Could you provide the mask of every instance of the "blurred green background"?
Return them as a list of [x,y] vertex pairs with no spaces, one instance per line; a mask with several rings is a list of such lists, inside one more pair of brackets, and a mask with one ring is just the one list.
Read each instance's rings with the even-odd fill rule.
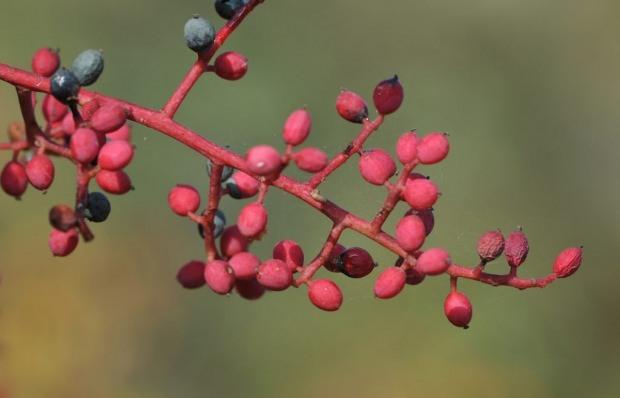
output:
[[[282,122],[291,110],[306,104],[314,116],[314,130],[308,142],[334,154],[354,136],[358,128],[339,119],[332,104],[341,86],[369,97],[376,82],[397,72],[406,90],[405,103],[368,144],[393,149],[396,137],[407,129],[449,131],[453,150],[447,162],[424,170],[440,185],[444,194],[436,208],[437,226],[427,245],[448,247],[456,262],[475,263],[475,243],[481,232],[498,227],[507,232],[522,224],[531,241],[530,259],[520,272],[529,277],[546,275],[558,250],[581,243],[587,250],[581,271],[542,290],[519,291],[463,281],[462,286],[474,303],[475,315],[469,331],[453,328],[444,318],[441,304],[449,286],[446,277],[433,278],[385,303],[372,298],[373,276],[362,281],[335,277],[346,295],[339,313],[322,313],[309,304],[304,290],[290,289],[254,302],[211,294],[208,290],[184,291],[175,282],[176,269],[185,261],[203,256],[195,226],[173,215],[166,206],[166,191],[177,182],[207,188],[203,159],[169,139],[140,127],[133,130],[138,153],[129,169],[137,189],[126,196],[112,198],[113,212],[108,222],[93,227],[98,238],[66,259],[52,258],[47,249],[48,207],[73,200],[73,172],[59,161],[55,186],[44,196],[30,188],[21,202],[0,195],[0,381],[17,397],[321,397],[325,396],[388,397],[617,397],[620,392],[620,335],[617,250],[620,233],[620,185],[618,178],[620,79],[620,3],[614,0],[584,1],[571,0],[371,1],[265,1],[225,46],[248,55],[251,69],[243,80],[233,83],[209,76],[201,80],[178,115],[178,120],[216,142],[242,151],[259,142],[279,145]],[[105,49],[106,71],[94,89],[153,107],[161,106],[194,58],[182,41],[182,26],[190,14],[199,13],[221,26],[210,1],[114,0],[3,0],[0,9],[0,61],[27,68],[33,51],[42,46],[60,47],[65,64],[86,47]],[[322,243],[329,224],[309,208],[274,190],[266,203],[272,209],[268,236],[255,248],[265,258],[274,242],[283,238],[297,239],[311,258]],[[361,182],[354,162],[333,176],[323,194],[367,218],[373,215],[384,195],[383,190]],[[0,83],[0,125],[20,118],[13,88]],[[394,255],[349,232],[343,243],[367,247],[382,265],[391,265]],[[232,220],[241,203],[224,201],[223,208]],[[491,271],[504,272],[503,264],[490,266]]]

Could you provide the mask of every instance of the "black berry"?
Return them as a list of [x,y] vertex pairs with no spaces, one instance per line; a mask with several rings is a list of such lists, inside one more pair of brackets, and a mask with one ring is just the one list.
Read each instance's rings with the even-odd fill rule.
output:
[[80,88],[80,84],[79,81],[73,72],[65,68],[61,68],[55,72],[51,78],[50,87],[52,95],[58,100],[64,103],[67,103],[76,99]]
[[247,0],[215,0],[215,7],[216,11],[222,18],[227,19],[231,19],[237,12],[240,8],[247,4]]
[[101,222],[105,221],[108,217],[111,210],[111,206],[109,201],[105,195],[99,192],[91,192],[88,196],[86,206],[84,213],[87,219],[93,222]]

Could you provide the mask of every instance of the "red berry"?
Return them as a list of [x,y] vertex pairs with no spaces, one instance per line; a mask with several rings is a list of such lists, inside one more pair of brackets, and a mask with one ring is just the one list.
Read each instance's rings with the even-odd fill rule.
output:
[[447,134],[439,132],[432,132],[422,138],[417,147],[417,157],[421,164],[434,164],[440,162],[448,155],[449,149],[449,142],[447,138]]
[[256,279],[251,279],[249,280],[236,280],[235,284],[235,288],[238,294],[242,297],[248,300],[255,300],[261,298],[265,292],[265,287],[260,284]]
[[51,160],[45,154],[37,154],[27,164],[25,169],[28,179],[33,187],[39,190],[45,190],[49,188],[53,181],[55,173],[55,169]]
[[312,173],[318,172],[322,170],[327,166],[328,162],[328,158],[327,154],[323,151],[317,148],[313,147],[308,147],[301,150],[294,154],[294,160],[297,166],[300,170]]
[[174,213],[181,216],[186,216],[190,213],[195,213],[198,209],[201,201],[199,192],[192,186],[179,184],[171,189],[168,195],[168,204]]
[[26,191],[28,183],[27,175],[24,166],[20,163],[16,161],[9,161],[4,167],[0,175],[0,184],[5,193],[16,198],[20,198],[22,194]]
[[228,181],[226,183],[230,195],[235,198],[239,199],[248,198],[253,196],[257,194],[259,189],[259,181],[253,177],[241,171],[235,171]]
[[352,278],[360,278],[370,274],[376,265],[371,255],[364,249],[357,247],[353,247],[342,252],[338,260],[338,267],[341,272]]
[[494,231],[489,231],[482,235],[478,242],[477,247],[477,252],[480,258],[484,262],[488,262],[494,260],[501,255],[504,249],[504,243],[505,245],[503,234],[498,230]]
[[132,160],[134,152],[133,146],[129,142],[122,140],[114,140],[106,143],[102,146],[98,156],[98,164],[102,169],[111,170],[118,170],[127,166]]
[[559,253],[554,262],[553,267],[553,272],[560,278],[564,278],[569,276],[576,272],[579,268],[581,264],[582,260],[583,250],[581,247],[573,247],[565,249]]
[[408,179],[403,190],[403,196],[406,202],[413,208],[420,211],[431,209],[436,202],[439,196],[439,192],[437,186],[430,180],[423,178],[419,178],[415,179]]
[[524,233],[520,229],[511,233],[506,240],[505,245],[505,251],[504,253],[508,263],[512,267],[517,267],[521,265],[526,259],[529,251],[529,246],[528,241]]
[[223,255],[227,257],[231,257],[236,254],[240,252],[246,251],[249,245],[248,238],[241,234],[241,233],[236,225],[232,225],[224,229],[224,230],[220,238],[220,248]]
[[438,275],[444,273],[450,266],[452,262],[448,252],[440,248],[432,248],[423,252],[417,260],[415,268],[418,271],[426,275]]
[[49,235],[48,244],[51,251],[54,256],[62,257],[67,256],[73,252],[76,247],[78,243],[78,235],[75,229],[64,232],[53,228]]
[[294,110],[290,115],[289,115],[284,125],[282,134],[285,143],[295,146],[303,143],[309,134],[312,126],[312,122],[310,114],[305,108]]
[[62,120],[62,129],[66,135],[71,135],[75,132],[77,127],[76,126],[75,121],[71,112],[68,112],[64,117]]
[[42,105],[42,110],[45,120],[50,123],[58,122],[62,120],[68,113],[68,107],[64,104],[56,99],[54,96],[47,94],[44,98]]
[[44,77],[51,77],[58,68],[60,64],[60,58],[57,51],[53,50],[49,48],[41,48],[35,52],[32,61],[32,69],[35,73],[40,75]]
[[360,158],[358,166],[360,172],[363,178],[368,182],[375,185],[382,185],[396,173],[396,165],[388,153],[382,149],[372,149],[363,152]]
[[96,176],[96,180],[99,186],[105,191],[112,194],[116,194],[120,195],[126,193],[132,189],[131,181],[128,175],[124,172],[119,170],[117,171],[100,170]]
[[240,252],[230,257],[228,262],[231,268],[233,269],[236,280],[243,280],[254,279],[257,273],[259,266],[261,262],[259,258],[252,253],[248,252]]
[[399,81],[398,77],[395,75],[393,78],[382,81],[376,87],[373,94],[373,100],[376,108],[379,113],[385,115],[393,113],[401,106],[404,95],[403,88]]
[[426,236],[430,235],[434,227],[435,221],[433,211],[432,209],[423,210],[419,211],[414,209],[409,209],[405,214],[405,216],[410,215],[415,215],[421,218],[424,224],[425,228],[425,232]]
[[73,158],[80,163],[89,163],[96,159],[100,147],[98,135],[95,131],[89,128],[78,128],[71,137],[70,147]]
[[398,140],[396,146],[396,153],[399,160],[402,164],[407,164],[413,162],[417,157],[417,149],[418,139],[417,135],[414,131],[410,131],[401,135]]
[[444,302],[444,313],[450,322],[457,327],[468,328],[468,325],[471,320],[473,311],[471,303],[467,297],[467,296],[459,292],[456,291],[449,293]]
[[110,132],[105,135],[108,140],[122,140],[126,141],[131,142],[132,134],[132,129],[130,125],[126,123],[125,123],[118,129],[114,131]]
[[302,249],[295,241],[291,240],[282,240],[274,246],[272,255],[274,259],[278,259],[284,261],[292,272],[296,272],[297,268],[303,266],[304,262],[304,254]]
[[232,289],[235,283],[235,279],[233,271],[229,265],[225,261],[219,260],[213,260],[206,264],[204,271],[204,278],[207,286],[216,293],[223,295],[228,294]]
[[320,279],[309,282],[308,297],[313,304],[320,309],[327,311],[335,311],[339,309],[343,300],[343,296],[341,291],[337,284],[330,280],[326,279]]
[[248,169],[253,173],[263,176],[270,175],[278,171],[282,165],[281,157],[278,151],[273,147],[266,145],[260,145],[252,148],[246,153],[246,161]]
[[425,279],[426,275],[413,268],[408,268],[405,270],[406,278],[406,283],[410,285],[416,285],[421,283]]
[[338,243],[336,243],[332,250],[330,255],[324,266],[328,271],[333,272],[340,272],[339,264],[340,262],[340,257],[343,252],[346,251],[346,247]]
[[337,111],[344,119],[354,123],[362,123],[368,116],[368,111],[367,106],[363,98],[354,92],[346,90],[342,90],[338,96],[336,102],[336,107]]
[[260,235],[264,232],[268,221],[268,213],[264,206],[260,203],[256,202],[257,203],[251,203],[245,206],[240,212],[238,217],[237,224],[239,231],[245,236],[252,238],[258,237]]
[[185,288],[189,289],[193,289],[201,287],[205,284],[205,279],[204,275],[205,265],[204,263],[200,261],[195,260],[187,263],[180,268],[178,272],[176,277],[178,282]]
[[380,274],[375,283],[374,288],[374,293],[377,298],[384,299],[388,299],[393,297],[400,293],[404,287],[406,280],[406,276],[405,271],[398,267],[388,267]]
[[218,56],[215,61],[215,73],[221,78],[228,80],[237,80],[242,78],[246,74],[248,67],[248,59],[238,52],[228,51],[230,52],[225,52]]
[[293,274],[285,262],[277,259],[270,259],[262,263],[259,268],[257,276],[257,281],[269,290],[279,291],[287,289],[293,283]]
[[90,119],[91,127],[101,133],[110,133],[117,130],[125,124],[127,117],[125,110],[121,107],[117,105],[104,105],[95,111]]
[[424,223],[421,218],[415,215],[409,215],[402,218],[397,225],[395,235],[397,241],[403,249],[410,252],[419,249],[424,243],[426,235],[426,229]]

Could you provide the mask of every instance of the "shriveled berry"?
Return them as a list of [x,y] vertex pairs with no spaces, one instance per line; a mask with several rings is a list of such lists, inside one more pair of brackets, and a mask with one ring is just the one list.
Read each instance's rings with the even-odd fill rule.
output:
[[55,229],[65,232],[73,228],[77,225],[77,217],[73,209],[67,205],[61,204],[62,205],[57,205],[51,208],[49,214],[49,221],[52,226]]
[[106,138],[109,140],[122,140],[126,141],[131,142],[132,136],[132,130],[131,126],[127,123],[125,123],[118,129],[114,131],[107,133],[106,134]]
[[249,170],[255,174],[263,176],[270,175],[276,172],[281,168],[282,164],[280,153],[273,147],[266,145],[259,145],[249,149],[246,155],[246,163]]
[[237,52],[230,51],[223,53],[217,57],[214,64],[215,68],[215,73],[221,78],[232,81],[241,79],[246,73],[248,69],[248,59],[243,55]]
[[308,295],[311,302],[317,307],[325,311],[335,311],[339,309],[343,300],[342,292],[336,283],[328,279],[320,279],[309,282]]
[[484,262],[488,262],[494,260],[501,255],[504,249],[504,245],[505,243],[503,235],[498,229],[494,231],[489,231],[482,235],[478,242],[477,247],[477,252],[480,258]]
[[374,289],[374,296],[381,299],[387,299],[392,298],[401,292],[405,285],[406,281],[406,275],[404,270],[398,267],[389,267],[382,271],[375,282]]
[[235,199],[242,199],[251,197],[257,194],[259,189],[259,182],[253,177],[241,171],[237,170],[233,174],[225,183],[227,189],[230,196]]
[[53,96],[58,100],[64,103],[68,103],[77,99],[77,95],[80,89],[80,85],[76,76],[70,70],[63,68],[59,68],[52,76],[50,82],[50,90]]
[[260,203],[256,202],[246,205],[240,212],[237,221],[237,225],[241,233],[245,236],[252,238],[259,236],[265,231],[268,219],[268,213],[264,206]]
[[258,268],[261,263],[260,259],[257,256],[250,252],[241,252],[234,255],[230,258],[228,262],[231,268],[233,269],[236,280],[243,280],[254,279],[258,271]]
[[313,147],[307,147],[295,153],[293,156],[295,163],[300,170],[307,172],[314,173],[318,172],[322,170],[327,166],[328,162],[328,158],[327,154],[323,151],[317,148]]
[[284,261],[292,272],[296,272],[297,268],[303,266],[304,262],[304,254],[302,249],[299,244],[292,240],[282,240],[277,243],[273,248],[272,255],[274,259],[278,259]]
[[577,271],[581,265],[583,253],[583,249],[580,247],[572,247],[565,249],[559,253],[554,262],[553,267],[553,271],[557,277],[562,278],[568,277]]
[[198,15],[195,15],[187,21],[184,27],[184,36],[186,44],[191,50],[198,52],[207,49],[213,43],[215,36],[215,30],[211,23]]
[[97,109],[93,114],[90,120],[90,124],[93,129],[101,133],[110,133],[120,128],[125,124],[127,117],[125,110],[121,107],[117,105],[106,105]]
[[426,275],[438,275],[444,273],[449,268],[452,263],[449,253],[443,249],[439,248],[432,248],[423,252],[417,260],[415,268],[418,271]]
[[4,167],[0,175],[0,184],[5,193],[16,198],[20,198],[27,188],[28,184],[28,180],[25,168],[22,164],[16,161],[9,161]]
[[436,185],[431,180],[422,178],[418,178],[413,180],[409,179],[406,183],[403,192],[403,196],[406,202],[413,208],[419,211],[431,209],[436,202],[439,196],[439,191]]
[[249,241],[247,237],[242,234],[241,233],[236,225],[232,225],[226,228],[225,228],[220,239],[220,248],[223,255],[227,257],[230,257],[240,252],[246,251],[249,245]]
[[62,257],[67,256],[73,252],[77,246],[79,240],[78,235],[75,229],[72,229],[65,232],[56,229],[52,229],[48,239],[48,244],[51,251],[54,256]]
[[250,300],[254,300],[258,299],[263,296],[266,290],[264,286],[259,283],[255,278],[250,280],[236,280],[235,285],[235,289],[240,296],[245,299]]
[[435,221],[434,216],[433,209],[428,209],[419,211],[414,209],[409,209],[405,214],[405,216],[410,215],[415,215],[419,217],[423,221],[425,228],[425,232],[426,236],[430,235],[434,227]]
[[447,138],[447,134],[440,132],[432,132],[422,138],[419,142],[417,148],[417,157],[421,164],[434,164],[440,162],[448,155],[449,149],[449,142]]
[[421,218],[415,215],[409,215],[402,218],[396,226],[395,237],[400,246],[405,250],[410,252],[419,249],[424,243],[426,235],[426,229],[424,223]]
[[71,137],[70,148],[73,158],[77,161],[83,163],[89,163],[96,159],[99,151],[99,139],[96,132],[89,128],[78,128]]
[[324,266],[328,271],[333,272],[340,272],[339,264],[340,262],[340,257],[342,253],[346,250],[346,247],[338,243],[336,243],[331,252],[329,257]]
[[43,154],[36,154],[26,165],[25,170],[30,184],[35,188],[39,190],[45,190],[49,188],[54,180],[55,172],[54,164],[52,162],[49,157]]
[[96,181],[101,188],[108,193],[120,195],[126,193],[132,189],[132,186],[130,178],[126,173],[120,170],[115,171],[101,170],[96,174]]
[[58,100],[53,96],[48,94],[44,98],[42,105],[42,110],[45,120],[50,123],[54,123],[60,121],[67,115],[68,111],[68,106]]
[[247,0],[215,0],[215,7],[216,11],[221,18],[227,19],[231,19],[243,6],[247,4]]
[[355,123],[362,123],[368,116],[368,111],[366,103],[362,97],[352,91],[342,90],[338,96],[336,102],[336,109],[340,116],[346,120]]
[[87,219],[93,222],[101,222],[105,221],[108,217],[111,211],[111,206],[109,201],[106,196],[102,193],[98,192],[89,192],[86,202],[86,207],[84,213]]
[[401,105],[403,100],[404,94],[403,88],[396,74],[394,77],[383,81],[376,86],[373,95],[373,99],[375,107],[380,114],[386,115],[395,112]]
[[235,277],[232,269],[225,261],[219,260],[214,260],[207,263],[204,270],[204,278],[207,286],[216,293],[223,295],[228,294],[232,289],[235,283]]
[[312,123],[311,115],[307,109],[301,108],[292,112],[285,121],[282,133],[284,141],[287,144],[295,146],[299,145],[305,141],[311,131]]
[[201,261],[195,260],[189,262],[185,264],[178,270],[176,278],[179,283],[186,289],[195,289],[204,286],[205,282],[204,272],[205,268],[205,263]]
[[58,50],[54,50],[50,48],[42,48],[36,51],[32,59],[32,64],[31,64],[33,72],[40,75],[44,77],[51,77],[58,68],[60,64],[60,58],[58,52]]
[[446,317],[453,325],[467,329],[473,315],[473,311],[471,303],[466,295],[457,291],[449,293],[444,302],[444,312]]
[[519,229],[510,234],[506,240],[504,253],[508,263],[512,267],[517,267],[521,265],[526,259],[529,251],[529,246],[527,238],[523,232]]
[[351,278],[361,278],[370,274],[376,265],[371,255],[364,249],[357,247],[353,247],[346,250],[340,254],[337,264],[340,271],[341,272]]
[[[232,175],[234,173],[235,169],[229,166],[223,166],[222,171],[221,177],[221,181],[227,181]],[[211,161],[207,159],[207,161],[206,166],[208,175],[211,176],[212,171],[212,163]]]
[[102,52],[100,50],[88,49],[79,54],[73,61],[71,69],[82,86],[89,86],[97,81],[104,69],[104,60]]
[[114,140],[106,143],[100,149],[98,156],[98,164],[102,169],[111,170],[118,170],[127,166],[132,160],[134,152],[133,146],[129,142],[122,140]]
[[364,151],[360,157],[358,167],[363,178],[368,182],[375,185],[382,185],[394,175],[396,171],[396,166],[390,155],[383,149],[376,148],[370,150]]
[[396,153],[399,160],[402,164],[408,164],[414,161],[417,157],[417,146],[419,140],[415,131],[410,131],[402,134],[397,141],[396,148]]
[[168,198],[168,205],[177,215],[184,216],[197,211],[200,205],[200,194],[193,186],[181,184],[178,184],[169,191]]
[[268,289],[268,290],[279,291],[287,289],[293,283],[293,274],[285,262],[277,259],[270,259],[263,262],[259,267],[257,277],[258,282]]

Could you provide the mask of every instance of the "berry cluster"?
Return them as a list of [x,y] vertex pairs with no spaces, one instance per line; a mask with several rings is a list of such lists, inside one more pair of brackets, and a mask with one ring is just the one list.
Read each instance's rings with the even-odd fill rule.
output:
[[[215,293],[225,295],[234,292],[247,299],[259,299],[264,293],[305,286],[311,303],[326,312],[340,309],[344,297],[340,288],[332,279],[316,277],[320,268],[350,278],[362,278],[375,273],[374,296],[380,299],[394,298],[408,285],[418,285],[428,277],[449,275],[450,291],[444,302],[445,315],[452,324],[466,329],[472,317],[472,306],[467,296],[456,288],[458,279],[465,278],[493,285],[504,285],[522,289],[545,286],[556,279],[571,276],[581,265],[582,249],[578,247],[564,249],[557,257],[549,275],[536,279],[519,278],[517,272],[530,251],[527,238],[520,229],[505,238],[500,231],[489,231],[478,240],[477,251],[480,261],[475,267],[458,266],[445,248],[422,248],[434,225],[434,207],[441,195],[437,184],[428,177],[413,170],[419,165],[433,165],[445,159],[451,149],[447,134],[435,131],[420,136],[416,131],[406,131],[395,140],[396,161],[386,149],[365,147],[366,141],[403,102],[404,90],[397,76],[378,83],[372,95],[372,104],[378,115],[371,121],[367,101],[354,91],[342,90],[336,99],[335,110],[346,121],[362,125],[360,131],[343,150],[331,158],[319,148],[302,146],[312,130],[312,114],[305,108],[295,109],[284,122],[282,130],[283,149],[263,144],[253,146],[242,156],[212,142],[174,121],[175,114],[196,82],[203,74],[211,72],[226,80],[240,80],[248,71],[248,59],[237,52],[225,52],[214,58],[216,53],[230,35],[262,0],[216,0],[215,11],[228,22],[217,31],[209,21],[197,15],[185,22],[184,35],[186,46],[198,54],[195,63],[161,110],[150,109],[83,89],[95,82],[104,70],[101,51],[88,50],[79,55],[69,69],[61,68],[57,52],[47,49],[38,50],[32,61],[33,74],[0,63],[0,78],[16,86],[24,123],[9,126],[9,142],[0,144],[0,148],[13,151],[13,158],[2,170],[1,185],[6,193],[17,198],[24,194],[28,184],[39,190],[47,190],[55,178],[52,157],[65,157],[76,165],[77,190],[75,206],[57,205],[50,210],[50,221],[53,227],[49,242],[53,255],[66,256],[76,248],[79,234],[87,241],[93,238],[86,221],[103,222],[110,212],[110,203],[104,194],[88,190],[93,178],[106,193],[124,194],[132,188],[131,181],[123,169],[131,162],[134,151],[128,119],[168,135],[206,157],[210,180],[206,198],[193,186],[179,183],[168,192],[168,205],[174,213],[196,224],[205,247],[205,259],[189,261],[178,270],[177,280],[184,288],[193,289],[206,285]],[[319,253],[309,261],[298,243],[289,239],[274,242],[271,258],[262,259],[250,250],[252,243],[265,237],[270,215],[264,205],[270,188],[278,188],[301,200],[334,222]],[[352,158],[356,158],[361,178],[370,184],[386,188],[386,198],[373,219],[365,220],[347,211],[320,194],[320,184]],[[368,251],[359,247],[345,247],[337,242],[346,229],[358,232],[396,254],[394,264],[375,271],[378,265]],[[227,217],[220,209],[220,203],[227,198],[248,201],[236,217]],[[485,272],[485,265],[503,254],[509,267],[508,273],[499,275]],[[394,231],[384,231],[383,226],[400,202],[409,207],[398,221]],[[46,93],[41,105],[46,124],[41,129],[34,116],[36,90]],[[306,181],[297,181],[285,175],[284,170],[293,165],[310,175]]]

